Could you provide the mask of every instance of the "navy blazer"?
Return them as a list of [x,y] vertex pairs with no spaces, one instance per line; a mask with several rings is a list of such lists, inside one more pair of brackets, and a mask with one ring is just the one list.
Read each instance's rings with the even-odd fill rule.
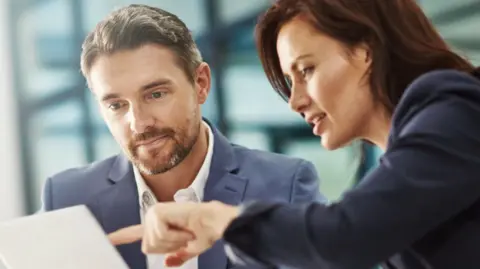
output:
[[[277,154],[248,149],[244,147],[231,144],[219,131],[212,127],[214,138],[214,149],[209,177],[204,192],[204,201],[217,200],[234,205],[254,199],[285,201],[293,203],[317,200],[324,201],[323,197],[319,192],[319,181],[314,167],[310,162]],[[106,233],[110,233],[118,229],[140,223],[140,215],[137,189],[131,163],[124,155],[120,155],[80,168],[70,169],[53,176],[46,181],[43,197],[44,203],[44,210],[48,211],[83,204],[87,205]],[[199,257],[199,269],[226,269],[228,264],[222,243],[218,242],[213,248]],[[140,243],[136,243],[117,247],[120,253],[130,268],[141,269],[146,269],[146,257],[141,251]]]
[[258,202],[246,205],[242,215],[232,223],[223,237],[234,254],[232,258],[251,264],[284,264],[305,269],[369,269],[382,262],[385,268],[407,269],[480,269],[480,80],[469,74],[450,70],[429,72],[415,80],[406,90],[394,113],[386,152],[381,158],[379,166],[366,176],[358,186],[345,194],[340,201],[327,205],[313,203],[301,205],[291,205]]

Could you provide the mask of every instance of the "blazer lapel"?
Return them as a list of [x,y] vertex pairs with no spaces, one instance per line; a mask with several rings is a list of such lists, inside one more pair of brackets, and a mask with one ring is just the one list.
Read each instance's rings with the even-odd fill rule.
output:
[[[112,187],[103,193],[98,197],[98,201],[100,208],[100,221],[106,233],[110,233],[124,227],[140,224],[140,211],[138,203],[138,194],[133,172],[131,165],[127,158],[120,154],[112,167],[109,176],[109,180],[113,183]],[[139,242],[135,243],[116,247],[130,268],[146,269],[146,257],[141,251],[141,244]]]
[[[140,215],[138,201],[138,193],[131,164],[126,157],[120,155],[112,167],[109,176],[109,180],[113,183],[112,187],[100,195],[97,200],[100,210],[100,220],[106,234],[128,226],[140,224]],[[214,150],[210,172],[204,191],[204,201],[210,201],[215,200],[234,205],[238,205],[243,200],[248,180],[236,173],[240,170],[236,161],[233,148],[227,139],[207,121],[206,122],[211,126],[214,137]],[[219,241],[210,249],[201,255],[198,260],[198,269],[223,269],[227,268],[228,260],[225,253],[223,242]],[[133,244],[118,246],[118,250],[130,268],[141,269],[147,269],[146,257],[141,251],[141,245],[139,242]]]
[[[237,174],[239,168],[235,158],[233,148],[228,140],[217,130],[210,124],[214,137],[214,149],[209,177],[204,190],[204,201],[209,201],[216,200],[228,204],[237,205],[243,200],[248,180],[244,177]],[[199,264],[199,269],[222,269],[227,268],[228,260],[225,253],[223,242],[218,241],[213,247],[201,255],[198,260]]]

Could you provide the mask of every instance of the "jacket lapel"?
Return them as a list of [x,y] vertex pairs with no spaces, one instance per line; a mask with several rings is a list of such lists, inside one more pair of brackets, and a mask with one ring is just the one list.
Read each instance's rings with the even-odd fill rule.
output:
[[[124,227],[140,224],[140,214],[138,202],[138,193],[131,164],[125,156],[119,155],[112,167],[108,176],[113,185],[106,191],[98,196],[97,200],[100,210],[99,215],[99,219],[106,233],[110,233]],[[238,164],[235,158],[234,149],[228,140],[216,129],[207,120],[206,122],[211,126],[214,137],[214,149],[209,177],[204,190],[204,201],[209,201],[216,200],[227,204],[238,205],[244,199],[244,195],[247,185],[248,179],[237,174],[239,170]],[[201,255],[198,260],[198,269],[223,269],[227,268],[228,261],[224,249],[224,245],[220,240],[210,249]],[[139,242],[133,244],[118,246],[118,250],[130,268],[141,269],[147,269],[146,257],[141,251],[141,245]]]
[[[216,200],[227,204],[236,205],[240,203],[243,199],[247,184],[248,179],[237,174],[239,170],[238,163],[236,162],[233,148],[229,141],[217,130],[209,123],[212,129],[214,136],[214,149],[209,177],[204,190],[204,201],[209,201]],[[199,269],[222,269],[227,268],[228,261],[224,249],[224,245],[220,240],[210,249],[201,255],[198,260],[199,264]]]
[[[98,198],[98,203],[100,207],[100,221],[106,233],[110,233],[124,227],[140,224],[140,211],[138,203],[138,193],[131,164],[125,156],[121,155],[117,158],[109,173],[109,180],[113,183],[112,187],[103,193]],[[135,243],[116,247],[130,268],[146,269],[146,257],[141,251],[141,244],[139,242]]]

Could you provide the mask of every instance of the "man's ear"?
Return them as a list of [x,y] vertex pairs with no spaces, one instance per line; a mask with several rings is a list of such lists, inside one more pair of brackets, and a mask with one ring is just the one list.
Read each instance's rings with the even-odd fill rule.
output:
[[197,67],[196,71],[195,80],[195,87],[197,92],[198,102],[203,105],[206,101],[211,87],[211,72],[210,68],[208,64],[204,62],[203,62]]

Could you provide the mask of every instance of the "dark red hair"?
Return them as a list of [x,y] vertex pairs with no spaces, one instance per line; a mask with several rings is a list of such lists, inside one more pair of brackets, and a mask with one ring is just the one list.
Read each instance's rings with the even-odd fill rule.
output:
[[393,112],[407,86],[419,76],[430,71],[440,69],[453,69],[472,73],[475,69],[472,64],[451,50],[414,0],[278,0],[266,12],[261,18],[256,28],[256,37],[257,47],[262,64],[268,78],[275,90],[283,96],[289,98],[289,86],[280,67],[276,46],[277,38],[280,29],[286,22],[299,15],[304,15],[318,31],[329,36],[345,45],[347,50],[365,42],[371,50],[372,64],[369,74],[369,81],[374,98],[383,105],[389,113]]

